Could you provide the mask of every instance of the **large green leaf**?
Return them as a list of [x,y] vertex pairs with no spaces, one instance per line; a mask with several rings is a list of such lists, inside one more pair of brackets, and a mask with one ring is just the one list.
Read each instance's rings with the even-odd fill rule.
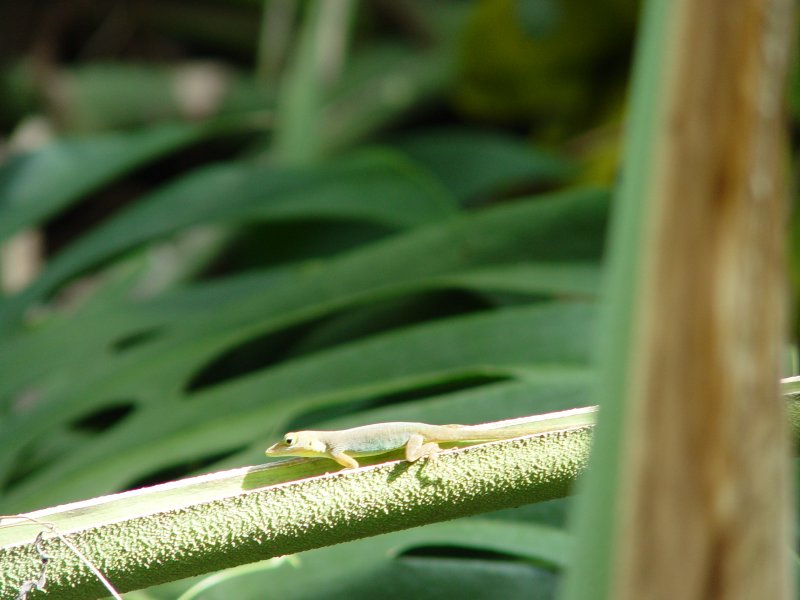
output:
[[0,241],[23,228],[37,224],[119,176],[145,163],[193,142],[212,131],[208,126],[188,124],[166,124],[129,133],[115,133],[82,138],[66,138],[52,143],[38,151],[14,157],[0,167]]
[[[170,388],[183,386],[199,360],[209,360],[211,355],[245,339],[340,311],[347,307],[431,289],[489,285],[491,289],[522,289],[520,274],[529,276],[527,285],[533,293],[572,292],[577,289],[564,278],[588,277],[589,286],[597,279],[590,271],[575,273],[575,266],[556,262],[552,268],[531,268],[523,274],[524,261],[548,259],[559,261],[595,259],[601,251],[605,208],[604,194],[583,191],[509,205],[413,231],[330,260],[191,288],[150,303],[106,306],[82,316],[93,324],[89,331],[80,317],[56,323],[54,328],[13,336],[0,345],[0,378],[5,394],[35,382],[46,388],[45,374],[57,377],[66,368],[73,388],[91,384],[98,373],[117,368],[118,363],[153,360],[163,364],[163,355],[170,356],[174,371]],[[155,338],[144,353],[140,349],[123,356],[107,352],[114,342],[127,336],[162,327],[164,335]],[[180,369],[176,349],[181,345],[190,345],[195,353]],[[76,376],[74,366],[94,356],[92,367]],[[138,396],[149,395],[147,382],[137,383]],[[558,278],[571,287],[552,288]],[[488,266],[501,267],[489,277]],[[46,401],[42,401],[42,410],[49,411]],[[71,341],[81,337],[79,348]],[[505,284],[499,282],[505,272]]]
[[128,249],[198,224],[235,224],[264,220],[283,220],[307,218],[328,219],[359,219],[378,223],[391,227],[406,227],[437,220],[453,212],[454,206],[435,184],[404,160],[390,153],[380,152],[367,154],[311,169],[282,169],[238,163],[205,167],[155,191],[97,229],[84,236],[52,261],[41,276],[3,311],[6,320],[12,319],[20,309],[45,295],[67,279]]
[[479,199],[495,192],[510,191],[514,186],[557,182],[564,180],[575,171],[575,165],[568,160],[549,152],[532,147],[518,139],[495,132],[466,129],[447,128],[439,130],[429,130],[415,134],[407,134],[395,141],[394,145],[431,171],[460,202]]
[[[489,377],[525,379],[532,370],[585,366],[591,312],[584,306],[565,303],[488,312],[483,315],[430,323],[336,346],[282,363],[279,357],[253,366],[254,374],[190,393],[189,382],[226,352],[252,339],[385,300],[437,289],[512,290],[534,298],[590,294],[596,281],[597,269],[570,261],[596,259],[601,249],[605,204],[602,194],[583,191],[506,205],[412,230],[328,260],[191,287],[149,302],[91,302],[83,311],[6,340],[0,347],[0,377],[6,398],[23,391],[37,400],[0,424],[0,462],[7,477],[16,457],[45,436],[68,432],[73,422],[93,412],[127,404],[136,410],[113,429],[19,480],[6,494],[11,506],[38,504],[113,490],[160,468],[241,448],[278,430],[307,411],[334,404],[346,404],[374,397]],[[140,342],[116,347],[116,343],[144,334]]]
[[[593,310],[582,304],[555,303],[492,312],[417,326],[299,358],[188,396],[178,390],[141,402],[137,411],[121,424],[84,447],[24,480],[5,496],[12,507],[55,502],[110,491],[152,470],[238,448],[258,437],[264,438],[286,428],[288,421],[316,408],[488,375],[524,379],[529,373],[567,368],[567,377],[576,368],[587,364]],[[79,388],[89,399],[135,398],[138,386],[147,385],[134,374]],[[3,434],[3,446],[19,447],[20,440],[33,433],[44,434],[63,423],[64,411],[56,405],[52,411],[39,414],[39,421],[26,421],[26,426]]]
[[[30,288],[0,302],[0,511],[22,510],[215,468],[264,461],[263,448],[285,429],[301,426],[342,427],[390,419],[473,423],[586,405],[593,378],[589,359],[606,216],[605,193],[581,190],[513,201],[461,214],[456,207],[562,185],[573,171],[571,162],[515,138],[490,132],[450,129],[390,137],[391,148],[351,154],[350,146],[428,102],[440,103],[458,70],[453,68],[465,7],[432,2],[387,41],[360,27],[337,82],[288,106],[295,116],[317,112],[313,119],[285,119],[285,106],[273,113],[278,126],[250,147],[251,156],[269,157],[270,162],[247,164],[236,159],[183,173],[140,198],[54,256]],[[568,538],[537,513],[510,512],[492,523],[476,520],[416,530],[310,553],[212,577],[185,598],[286,596],[307,597],[549,597],[570,550]],[[0,240],[25,227],[37,226],[113,180],[169,153],[228,127],[214,124],[158,125],[139,132],[65,141],[0,167]],[[223,233],[227,245],[207,246],[194,263],[220,279],[178,286],[201,268],[185,268],[164,287],[145,286],[159,256],[205,230]],[[274,142],[290,121],[296,149],[333,157],[310,167],[286,169],[287,152]],[[130,122],[131,108],[114,101],[91,122]],[[131,597],[174,598],[187,587],[178,584]],[[263,88],[245,90],[247,111],[263,100]],[[93,290],[80,301],[64,301],[86,281]],[[68,124],[90,105],[65,104]],[[95,78],[98,93],[108,96],[108,87]],[[408,47],[407,38],[431,42]]]

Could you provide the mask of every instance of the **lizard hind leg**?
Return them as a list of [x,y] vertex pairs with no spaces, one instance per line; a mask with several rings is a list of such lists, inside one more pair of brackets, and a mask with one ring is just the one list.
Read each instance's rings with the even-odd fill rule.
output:
[[405,449],[406,460],[410,462],[414,462],[422,458],[435,456],[442,450],[436,442],[428,442],[426,443],[422,435],[415,434],[410,436]]

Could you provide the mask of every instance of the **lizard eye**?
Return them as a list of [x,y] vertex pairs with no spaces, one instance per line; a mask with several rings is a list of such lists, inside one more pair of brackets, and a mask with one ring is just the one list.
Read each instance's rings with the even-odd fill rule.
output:
[[292,436],[287,435],[284,439],[284,443],[289,446],[295,445],[294,444],[296,439]]

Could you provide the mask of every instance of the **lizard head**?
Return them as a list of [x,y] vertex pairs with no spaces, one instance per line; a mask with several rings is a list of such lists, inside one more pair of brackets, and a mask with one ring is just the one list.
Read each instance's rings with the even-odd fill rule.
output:
[[293,456],[312,457],[327,456],[327,447],[315,434],[316,432],[310,431],[288,432],[282,440],[273,445],[266,450],[265,454],[269,456]]

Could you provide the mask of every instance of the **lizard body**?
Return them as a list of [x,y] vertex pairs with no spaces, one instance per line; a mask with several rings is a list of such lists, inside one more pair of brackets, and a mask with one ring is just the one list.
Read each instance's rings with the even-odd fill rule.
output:
[[334,460],[346,468],[356,468],[360,465],[354,457],[381,454],[404,447],[406,459],[411,462],[427,457],[433,456],[441,450],[438,444],[444,442],[479,442],[498,441],[586,424],[587,416],[596,411],[594,406],[518,419],[475,425],[435,425],[413,422],[391,422],[374,424],[334,431],[311,430],[287,433],[282,440],[266,450],[268,456],[326,457]]

